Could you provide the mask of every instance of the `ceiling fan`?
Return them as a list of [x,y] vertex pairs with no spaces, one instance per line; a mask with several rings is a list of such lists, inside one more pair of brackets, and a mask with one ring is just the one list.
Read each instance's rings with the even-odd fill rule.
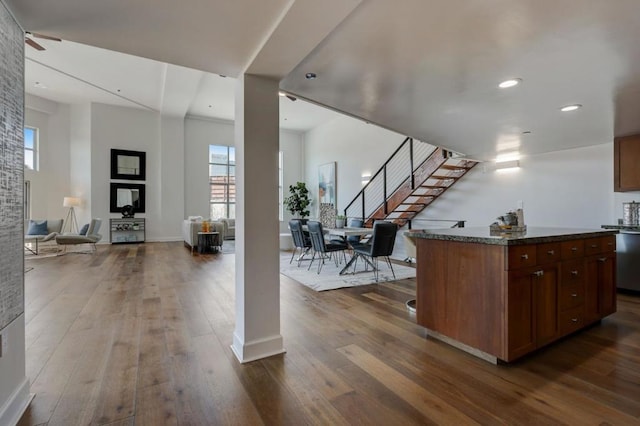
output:
[[40,38],[48,40],[59,41],[57,42],[63,41],[59,38],[50,36],[42,34],[30,32],[25,32],[25,43],[30,46],[39,51],[46,50],[43,46],[32,39],[35,38]]

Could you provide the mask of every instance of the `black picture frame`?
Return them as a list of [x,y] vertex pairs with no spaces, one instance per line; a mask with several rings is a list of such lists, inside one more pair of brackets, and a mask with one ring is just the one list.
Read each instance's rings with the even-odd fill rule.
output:
[[134,180],[146,180],[146,152],[134,151],[118,149],[111,149],[111,179]]
[[[134,213],[145,213],[145,184],[123,183],[110,183],[110,213],[121,213],[124,205],[130,201],[130,205],[133,205],[134,209]],[[131,190],[131,197],[125,201],[118,200],[118,189],[123,190]],[[137,198],[136,195],[136,190],[137,192]]]

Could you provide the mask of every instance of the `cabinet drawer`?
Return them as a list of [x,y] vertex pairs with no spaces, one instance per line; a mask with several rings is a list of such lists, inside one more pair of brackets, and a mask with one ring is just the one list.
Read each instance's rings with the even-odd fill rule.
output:
[[613,236],[608,236],[595,238],[585,239],[585,255],[590,255],[613,251],[615,250],[615,236],[611,235]]
[[537,264],[553,263],[559,261],[561,257],[561,247],[560,243],[546,243],[537,245]]
[[508,263],[507,268],[508,270],[517,269],[523,267],[533,266],[537,264],[536,257],[536,245],[524,245],[520,246],[513,246],[508,248]]
[[559,318],[559,327],[561,334],[567,334],[577,330],[585,326],[584,315],[584,307],[580,306],[560,313]]
[[567,311],[567,310],[575,308],[582,307],[584,303],[585,297],[585,287],[584,283],[577,283],[577,284],[562,286],[560,290],[560,294],[559,307],[561,312]]
[[567,286],[580,284],[585,282],[585,265],[583,259],[578,259],[580,260],[567,261],[561,262],[561,286]]
[[605,252],[609,252],[617,250],[616,249],[616,237],[615,235],[611,235],[609,236],[601,237],[601,248],[603,253]]
[[602,247],[601,249],[602,243],[601,238],[589,238],[584,241],[584,247],[585,255],[590,255],[600,253],[602,252]]
[[561,243],[561,259],[569,259],[580,258],[584,256],[584,240],[571,240],[569,241],[565,241]]

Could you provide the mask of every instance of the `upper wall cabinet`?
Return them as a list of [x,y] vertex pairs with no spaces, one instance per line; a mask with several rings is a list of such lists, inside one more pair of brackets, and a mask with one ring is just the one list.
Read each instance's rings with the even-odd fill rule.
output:
[[614,192],[636,191],[640,190],[640,135],[634,135],[625,137],[615,138],[614,143]]

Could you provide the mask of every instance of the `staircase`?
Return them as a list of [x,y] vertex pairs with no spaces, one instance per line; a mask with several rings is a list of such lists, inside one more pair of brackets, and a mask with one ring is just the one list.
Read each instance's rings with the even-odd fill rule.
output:
[[362,217],[365,221],[365,226],[372,226],[374,220],[385,219],[396,223],[400,226],[404,226],[450,188],[478,162],[453,157],[451,152],[407,137],[398,148],[344,210],[346,217]]

